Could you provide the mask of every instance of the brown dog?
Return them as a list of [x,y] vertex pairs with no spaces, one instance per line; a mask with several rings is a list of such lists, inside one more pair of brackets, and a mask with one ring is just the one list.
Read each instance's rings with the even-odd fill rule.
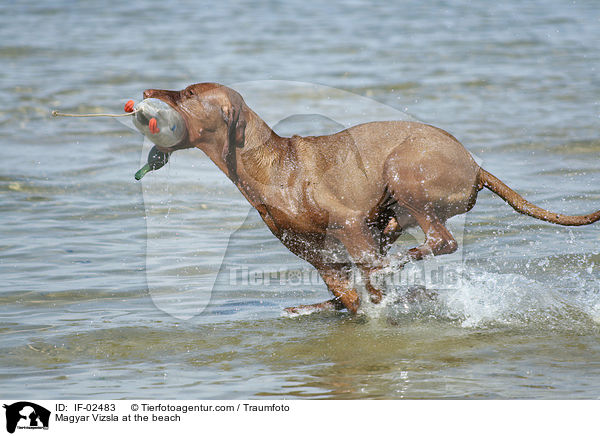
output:
[[495,177],[478,166],[469,153],[452,135],[436,127],[414,122],[374,122],[358,125],[333,135],[314,137],[280,137],[248,106],[237,92],[219,84],[203,83],[190,86],[180,91],[146,90],[143,98],[157,98],[167,103],[181,114],[187,127],[187,136],[172,147],[159,149],[165,152],[194,147],[201,149],[235,184],[260,215],[271,231],[289,250],[316,267],[334,298],[323,303],[286,309],[292,313],[301,309],[344,309],[356,314],[359,307],[359,295],[350,283],[349,272],[353,262],[360,268],[373,302],[379,301],[383,293],[369,283],[369,274],[387,265],[387,251],[405,228],[418,225],[426,235],[425,243],[406,252],[405,259],[419,260],[426,256],[453,253],[457,248],[457,243],[445,226],[446,219],[466,212],[474,206],[478,191],[485,187],[496,193],[518,212],[552,223],[573,226],[589,224],[600,219],[600,211],[581,216],[568,216],[549,212],[528,202]]

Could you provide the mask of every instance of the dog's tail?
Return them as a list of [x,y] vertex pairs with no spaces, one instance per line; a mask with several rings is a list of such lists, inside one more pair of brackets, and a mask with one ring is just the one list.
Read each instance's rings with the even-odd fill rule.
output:
[[518,212],[541,220],[566,226],[578,226],[590,224],[600,220],[600,210],[586,215],[575,216],[565,215],[550,212],[535,205],[529,202],[522,197],[493,175],[481,168],[479,170],[479,186],[487,188],[499,196]]

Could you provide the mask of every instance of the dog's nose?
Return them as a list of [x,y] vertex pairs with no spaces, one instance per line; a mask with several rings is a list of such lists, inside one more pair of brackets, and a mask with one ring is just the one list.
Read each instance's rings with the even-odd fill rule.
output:
[[143,99],[152,98],[156,98],[160,99],[174,103],[178,100],[179,95],[179,91],[174,91],[158,89],[148,89],[143,92]]

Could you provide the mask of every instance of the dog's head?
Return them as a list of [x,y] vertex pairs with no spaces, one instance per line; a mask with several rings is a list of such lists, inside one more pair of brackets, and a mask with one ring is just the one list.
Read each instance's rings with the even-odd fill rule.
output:
[[149,89],[143,92],[144,99],[155,98],[163,101],[176,110],[182,117],[185,122],[187,133],[179,142],[168,147],[157,145],[162,152],[170,152],[178,149],[196,147],[206,151],[218,151],[228,168],[235,167],[235,148],[244,146],[247,109],[241,95],[229,88],[215,83],[201,83],[191,85],[180,91],[174,91],[155,89]]

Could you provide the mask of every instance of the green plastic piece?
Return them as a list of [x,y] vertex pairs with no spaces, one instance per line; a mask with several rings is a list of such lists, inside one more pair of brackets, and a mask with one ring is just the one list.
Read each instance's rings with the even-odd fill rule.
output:
[[139,180],[147,174],[148,172],[162,168],[169,160],[169,154],[158,150],[155,145],[150,151],[148,155],[148,159],[146,164],[142,168],[136,172],[135,177],[136,180]]

